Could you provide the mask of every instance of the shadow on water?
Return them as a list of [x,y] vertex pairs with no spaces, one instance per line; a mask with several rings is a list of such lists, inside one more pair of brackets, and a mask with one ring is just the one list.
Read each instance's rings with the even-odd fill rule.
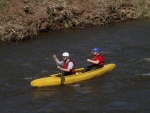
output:
[[[149,44],[150,40],[149,36],[150,22],[149,20],[138,21],[121,23],[97,27],[82,29],[77,29],[58,31],[51,33],[42,33],[39,39],[34,39],[17,44],[9,45],[11,44],[4,45],[0,45],[0,67],[1,75],[0,86],[1,113],[8,113],[12,112],[17,113],[28,113],[26,112],[35,113],[50,113],[69,112],[73,113],[76,112],[99,113],[97,112],[106,113],[114,113],[118,112],[125,113],[142,113],[140,112],[148,113],[150,102],[150,54],[150,48]],[[105,56],[106,64],[110,63],[114,63],[118,66],[114,70],[109,72],[102,76],[93,78],[93,79],[63,86],[57,86],[41,88],[32,88],[30,85],[31,80],[36,78],[49,76],[50,74],[57,73],[56,65],[52,57],[54,53],[61,59],[61,55],[64,51],[68,51],[71,57],[77,64],[77,68],[88,65],[86,59],[92,55],[91,50],[94,47],[100,47],[101,53]]]

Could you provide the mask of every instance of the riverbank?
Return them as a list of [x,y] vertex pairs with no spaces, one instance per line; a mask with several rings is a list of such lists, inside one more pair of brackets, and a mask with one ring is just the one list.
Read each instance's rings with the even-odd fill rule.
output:
[[1,0],[4,2],[1,2],[0,7],[0,17],[1,15],[0,22],[0,42],[13,42],[25,40],[37,37],[40,32],[43,32],[63,29],[72,28],[78,28],[82,27],[98,25],[102,25],[119,22],[129,20],[134,20],[142,18],[149,18],[150,16],[150,0],[95,0],[42,0],[12,0],[14,1],[8,0]]

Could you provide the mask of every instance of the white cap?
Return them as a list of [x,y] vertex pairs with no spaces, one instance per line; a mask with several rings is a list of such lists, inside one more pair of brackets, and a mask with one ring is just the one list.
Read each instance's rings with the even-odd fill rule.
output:
[[65,52],[61,55],[64,56],[68,56],[69,58],[69,53],[67,52]]

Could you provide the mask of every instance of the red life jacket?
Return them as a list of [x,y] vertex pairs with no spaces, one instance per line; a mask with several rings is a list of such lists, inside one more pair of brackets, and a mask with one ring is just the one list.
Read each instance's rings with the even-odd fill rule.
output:
[[76,68],[75,62],[69,59],[69,61],[64,63],[63,66],[64,69],[67,69],[68,67],[69,62],[72,62],[74,65],[73,69],[70,70],[70,73],[73,74],[75,73],[75,66]]
[[[99,60],[99,64],[97,65],[103,66],[104,64],[104,59],[103,55],[96,55],[98,56],[94,56],[93,55],[92,60],[96,61]],[[94,63],[93,65],[95,65]]]

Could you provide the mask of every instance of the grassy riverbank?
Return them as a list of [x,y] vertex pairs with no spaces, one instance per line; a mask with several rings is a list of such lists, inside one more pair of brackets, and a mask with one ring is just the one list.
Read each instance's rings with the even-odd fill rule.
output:
[[32,38],[37,37],[40,32],[50,31],[69,28],[82,27],[97,25],[102,25],[123,21],[130,20],[134,20],[142,18],[150,18],[150,0],[1,0],[0,3],[0,42],[13,42],[20,41]]

